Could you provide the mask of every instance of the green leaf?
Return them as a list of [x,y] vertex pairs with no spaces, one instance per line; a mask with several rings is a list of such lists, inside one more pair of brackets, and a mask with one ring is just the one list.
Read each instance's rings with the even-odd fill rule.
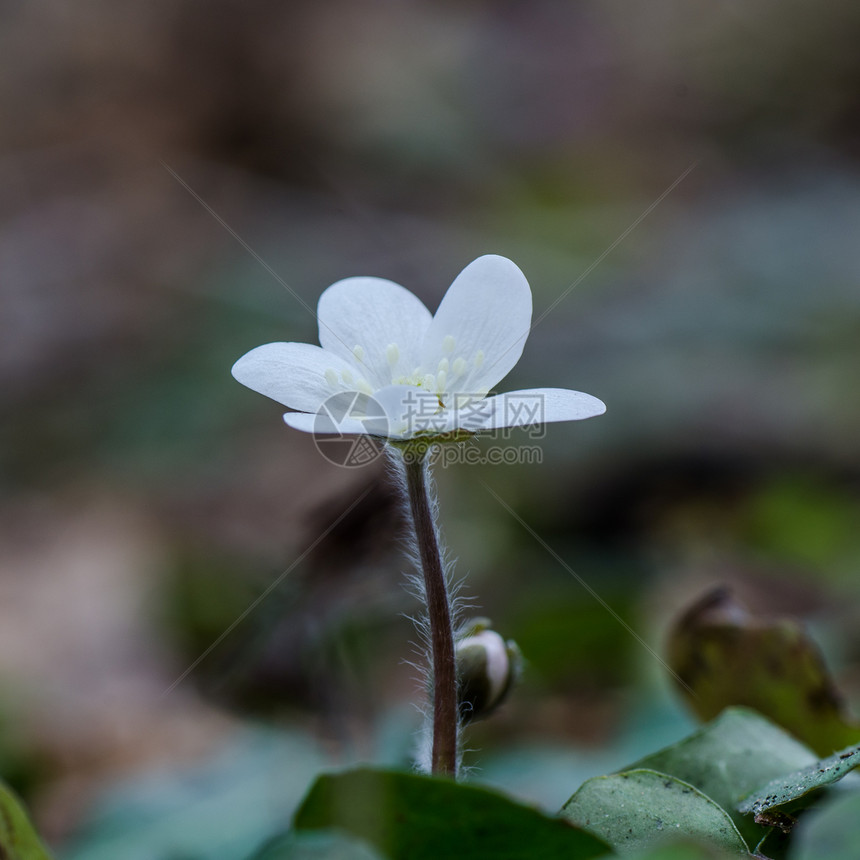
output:
[[382,856],[366,844],[339,833],[326,831],[313,831],[298,833],[292,831],[271,840],[258,852],[250,860],[383,860]]
[[701,843],[684,840],[658,846],[640,853],[628,855],[628,860],[734,860],[737,856],[736,852],[727,853],[725,850]]
[[463,858],[467,860],[529,860],[538,856],[543,860],[584,860],[606,854],[609,847],[593,835],[513,801],[496,792],[443,779],[398,772],[360,769],[340,774],[321,776],[315,783],[295,816],[294,827],[300,831],[336,828],[367,841],[390,860],[438,860],[442,858]]
[[691,785],[672,776],[651,770],[639,769],[591,779],[584,783],[561,810],[561,816],[573,823],[589,830],[609,842],[619,853],[628,854],[674,836],[684,836],[711,843],[735,855],[748,855],[748,848],[728,814],[710,798]]
[[741,813],[754,815],[757,820],[762,819],[767,820],[773,817],[773,811],[799,800],[841,779],[860,764],[860,745],[841,750],[828,758],[816,762],[800,770],[775,778],[745,799],[738,808]]
[[680,689],[692,710],[703,720],[710,720],[727,706],[740,705],[750,707],[769,718],[807,744],[819,755],[828,755],[835,749],[860,742],[860,727],[847,716],[842,698],[831,677],[820,651],[800,623],[792,619],[763,619],[752,615],[723,588],[711,592],[691,607],[672,628],[668,645],[668,660],[671,667],[686,686]]
[[807,813],[798,825],[794,835],[790,855],[791,860],[856,860],[860,855],[860,792],[854,791],[849,794],[836,798]]
[[694,733],[681,741],[640,760],[626,769],[648,769],[669,774],[696,787],[728,812],[738,829],[750,844],[755,844],[766,834],[761,826],[737,811],[737,804],[766,781],[816,762],[815,754],[780,728],[755,712],[742,708],[730,708]]
[[5,860],[51,860],[51,856],[36,833],[19,799],[4,783],[0,782],[0,856]]

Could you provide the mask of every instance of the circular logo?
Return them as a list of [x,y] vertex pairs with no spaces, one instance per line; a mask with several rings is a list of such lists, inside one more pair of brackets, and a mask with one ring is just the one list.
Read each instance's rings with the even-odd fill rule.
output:
[[[332,395],[323,403],[315,416],[313,438],[318,451],[329,462],[345,468],[358,468],[369,464],[382,455],[383,445],[380,438],[388,436],[389,426],[388,419],[382,407],[372,396],[357,391],[345,391]],[[356,422],[360,422],[363,432],[357,433],[358,426]]]

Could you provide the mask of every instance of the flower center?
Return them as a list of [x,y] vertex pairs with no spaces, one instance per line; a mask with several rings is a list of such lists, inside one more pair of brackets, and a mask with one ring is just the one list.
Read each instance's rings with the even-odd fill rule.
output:
[[[467,357],[458,347],[456,338],[449,334],[442,338],[441,347],[442,357],[434,368],[420,365],[409,370],[404,365],[404,352],[396,341],[385,346],[384,355],[385,365],[376,371],[383,378],[390,372],[390,384],[414,386],[435,394],[441,410],[450,404],[445,402],[450,399],[454,405],[460,406],[474,399],[486,396],[487,390],[466,391],[462,388],[473,371],[480,370],[486,358],[482,349]],[[324,372],[326,380],[332,391],[355,390],[371,395],[374,390],[363,373],[354,374],[348,370],[338,372],[331,367]],[[365,367],[366,351],[360,344],[356,344],[351,351],[360,366]],[[383,368],[387,364],[387,373]]]
[[338,393],[344,391],[358,391],[364,394],[373,395],[373,388],[362,375],[356,378],[352,371],[347,368],[343,370],[339,373],[332,368],[327,368],[324,372],[325,380],[334,393]]

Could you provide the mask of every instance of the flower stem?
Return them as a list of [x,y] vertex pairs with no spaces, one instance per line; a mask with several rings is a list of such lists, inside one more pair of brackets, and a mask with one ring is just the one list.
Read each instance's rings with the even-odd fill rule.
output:
[[458,723],[456,666],[452,623],[445,575],[440,554],[436,529],[426,484],[427,465],[423,457],[405,456],[404,460],[409,501],[414,522],[424,582],[430,626],[432,659],[433,732],[431,761],[432,773],[455,777],[457,766],[457,731]]

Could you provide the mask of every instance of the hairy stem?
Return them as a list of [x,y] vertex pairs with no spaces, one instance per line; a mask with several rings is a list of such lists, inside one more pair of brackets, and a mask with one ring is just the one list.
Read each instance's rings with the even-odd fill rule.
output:
[[457,760],[457,727],[458,723],[456,666],[452,623],[445,575],[441,559],[436,530],[426,484],[426,465],[422,457],[404,457],[408,495],[414,523],[424,581],[431,636],[433,696],[433,735],[431,760],[433,774],[456,776]]

